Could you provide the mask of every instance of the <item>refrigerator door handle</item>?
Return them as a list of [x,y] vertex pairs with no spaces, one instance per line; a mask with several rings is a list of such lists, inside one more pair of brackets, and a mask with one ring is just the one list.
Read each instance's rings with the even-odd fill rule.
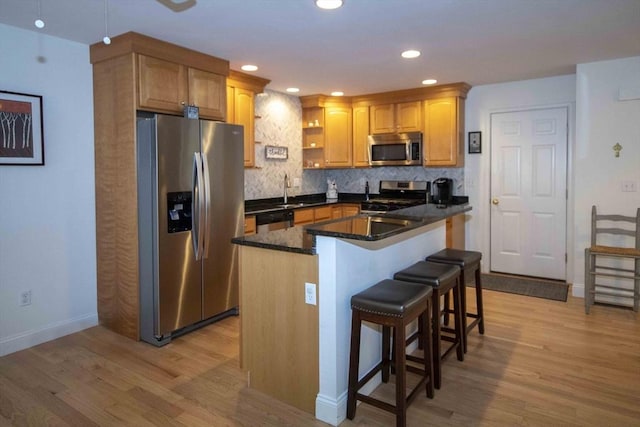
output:
[[193,198],[192,198],[194,205],[192,211],[194,212],[192,218],[192,241],[196,260],[200,260],[202,257],[203,242],[202,241],[202,220],[204,216],[203,189],[204,191],[201,156],[199,152],[194,152],[193,171]]
[[207,157],[206,155],[202,155],[203,183],[204,184],[203,188],[204,212],[205,210],[204,219],[204,227],[202,237],[203,243],[204,245],[202,257],[204,259],[208,258],[209,250],[211,227],[211,218],[212,214],[211,210],[212,206],[211,204],[210,181],[209,167]]

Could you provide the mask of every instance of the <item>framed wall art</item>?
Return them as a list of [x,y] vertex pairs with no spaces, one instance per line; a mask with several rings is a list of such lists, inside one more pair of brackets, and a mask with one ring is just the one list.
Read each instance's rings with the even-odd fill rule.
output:
[[6,91],[0,91],[0,165],[44,165],[44,150],[42,108],[42,96],[18,93]]
[[280,146],[265,146],[265,153],[266,159],[286,160],[288,157],[288,147]]
[[468,153],[474,154],[475,153],[481,153],[481,133],[480,131],[476,131],[474,132],[469,132],[468,135]]

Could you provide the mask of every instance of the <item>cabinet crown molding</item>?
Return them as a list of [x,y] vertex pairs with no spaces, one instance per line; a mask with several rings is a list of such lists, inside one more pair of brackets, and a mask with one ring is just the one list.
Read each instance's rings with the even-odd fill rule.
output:
[[90,62],[93,64],[126,54],[137,53],[185,65],[191,67],[215,73],[226,77],[229,73],[229,61],[170,43],[134,32],[128,32],[112,38],[112,42],[109,46],[101,42],[96,43],[90,46]]
[[247,74],[239,71],[230,69],[227,79],[227,86],[237,87],[253,91],[255,93],[259,93],[263,92],[265,87],[270,83],[270,80],[258,76],[252,75]]

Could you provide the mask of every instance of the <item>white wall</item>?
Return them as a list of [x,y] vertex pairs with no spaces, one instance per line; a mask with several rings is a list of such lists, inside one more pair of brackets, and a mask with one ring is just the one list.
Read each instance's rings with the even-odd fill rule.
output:
[[[0,24],[0,59],[0,89],[43,96],[43,110],[45,166],[0,166],[0,356],[97,324],[96,291],[93,120],[92,76],[88,46]],[[32,305],[19,307],[20,292],[32,290]]]
[[[476,86],[471,89],[466,100],[465,113],[465,132],[482,131],[482,154],[466,154],[465,163],[465,188],[474,210],[467,213],[469,219],[466,224],[466,248],[483,252],[483,271],[490,271],[490,170],[490,114],[497,112],[555,106],[569,106],[570,131],[569,136],[569,155],[573,149],[573,132],[575,120],[575,75],[488,85]],[[572,208],[569,202],[567,215],[570,223],[572,216]],[[568,270],[572,269],[569,261]],[[572,236],[568,235],[568,243]],[[571,192],[571,183],[568,188]]]
[[[576,145],[575,156],[575,209],[574,232],[575,238],[574,255],[577,266],[584,266],[584,248],[590,244],[590,214],[592,205],[596,205],[601,213],[613,213],[634,216],[640,204],[640,56],[622,59],[577,65],[577,74]],[[573,295],[584,295],[584,272],[582,268],[576,268],[573,277]],[[618,97],[619,91],[635,90],[636,99],[620,101]],[[621,181],[634,181],[638,192],[622,192]],[[623,147],[619,158],[615,157],[612,148],[617,142]]]

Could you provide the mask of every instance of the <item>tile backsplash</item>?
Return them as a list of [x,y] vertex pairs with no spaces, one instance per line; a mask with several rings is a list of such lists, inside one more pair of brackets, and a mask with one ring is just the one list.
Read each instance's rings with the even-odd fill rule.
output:
[[[255,120],[255,138],[257,142],[255,146],[256,168],[245,169],[245,200],[279,197],[283,195],[284,174],[287,174],[291,180],[292,187],[287,191],[290,196],[321,193],[327,192],[327,179],[335,179],[339,192],[354,193],[364,193],[365,181],[369,182],[371,193],[377,194],[380,180],[424,180],[431,181],[440,177],[454,178],[454,194],[464,194],[464,168],[424,168],[419,166],[403,167],[383,167],[354,169],[302,170],[302,108],[298,97],[266,89],[264,93],[256,97],[256,115],[260,117]],[[265,159],[265,149],[266,145],[288,147],[288,158],[284,160]],[[300,180],[300,187],[294,186],[296,178]]]

